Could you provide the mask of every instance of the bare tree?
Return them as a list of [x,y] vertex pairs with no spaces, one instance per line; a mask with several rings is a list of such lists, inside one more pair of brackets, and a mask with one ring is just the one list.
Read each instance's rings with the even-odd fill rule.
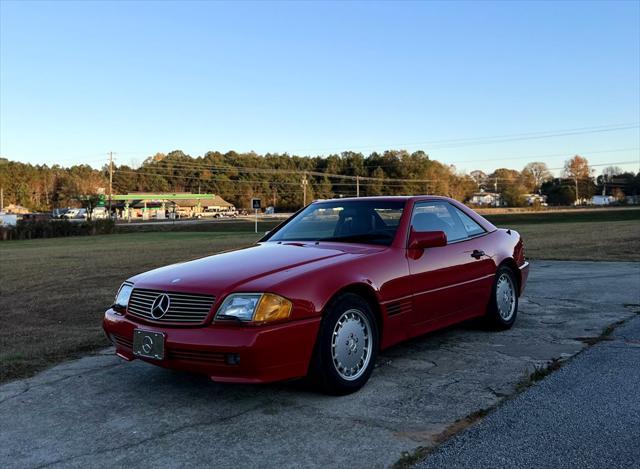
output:
[[545,182],[551,180],[553,177],[546,164],[542,162],[533,162],[526,165],[523,170],[522,173],[524,181],[530,190],[534,191],[539,193],[541,185]]
[[478,187],[484,189],[487,182],[487,174],[484,172],[480,170],[475,170],[470,172],[470,176],[475,182]]
[[605,180],[609,180],[613,177],[624,173],[623,169],[617,166],[609,166],[605,168],[604,168],[602,172],[603,176],[605,176]]

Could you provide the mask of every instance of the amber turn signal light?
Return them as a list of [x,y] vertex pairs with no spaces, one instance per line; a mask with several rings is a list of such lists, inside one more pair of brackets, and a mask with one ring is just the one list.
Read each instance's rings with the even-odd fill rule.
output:
[[252,321],[260,323],[281,320],[289,318],[292,307],[292,302],[276,294],[265,293],[260,300]]

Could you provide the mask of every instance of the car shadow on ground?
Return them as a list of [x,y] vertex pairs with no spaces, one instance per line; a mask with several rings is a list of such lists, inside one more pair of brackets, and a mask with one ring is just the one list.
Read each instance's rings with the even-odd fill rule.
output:
[[[231,395],[236,399],[242,396],[248,398],[258,395],[296,394],[314,396],[325,396],[322,392],[312,381],[309,377],[302,377],[280,382],[260,384],[249,384],[223,383],[214,381],[205,375],[157,367],[151,364],[136,359],[131,365],[145,367],[144,374],[140,382],[129,383],[129,389],[138,389],[143,394],[160,383],[166,388],[166,392],[185,394],[195,393],[210,395],[218,399]],[[379,353],[375,367],[377,369],[385,366],[389,360],[410,359],[415,357],[417,352],[425,352],[464,341],[467,334],[489,334],[497,332],[481,318],[476,318],[416,337],[390,347]],[[371,377],[375,383],[376,371]]]

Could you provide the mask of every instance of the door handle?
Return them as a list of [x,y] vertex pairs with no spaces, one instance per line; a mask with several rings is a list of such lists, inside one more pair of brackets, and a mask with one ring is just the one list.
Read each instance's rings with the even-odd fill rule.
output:
[[471,257],[474,257],[475,259],[479,259],[486,254],[485,253],[485,252],[481,250],[477,250],[477,249],[471,253]]

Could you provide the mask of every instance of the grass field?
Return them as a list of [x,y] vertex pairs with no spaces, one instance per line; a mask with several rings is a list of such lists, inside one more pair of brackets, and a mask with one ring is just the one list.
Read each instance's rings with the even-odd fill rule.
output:
[[530,211],[506,213],[489,213],[482,215],[497,225],[514,224],[547,224],[566,223],[589,222],[633,221],[640,221],[640,207],[635,207],[617,208],[581,209],[549,210],[550,211]]
[[[253,243],[262,235],[244,231],[248,225],[234,224],[225,227],[225,231],[192,232],[193,226],[173,227],[184,231],[136,232],[113,235],[4,242],[0,246],[0,382],[29,375],[53,363],[79,356],[107,345],[100,326],[101,317],[121,282],[130,275],[174,262],[182,261]],[[488,217],[497,225],[518,230],[525,238],[528,257],[536,259],[601,260],[640,261],[640,210],[607,211],[601,210],[586,214],[576,211],[570,214],[503,214]],[[209,230],[223,225],[212,224],[205,227]],[[271,226],[261,226],[262,233]]]
[[563,260],[622,261],[640,261],[640,221],[613,221],[611,222],[569,222],[554,224],[519,224],[515,223],[503,226],[517,230],[522,236],[524,240],[527,257],[531,259]]
[[533,259],[615,261],[640,261],[640,209],[636,208],[609,210],[605,209],[587,210],[571,210],[563,212],[535,212],[489,215],[485,217],[499,227],[516,229],[522,235],[525,243],[527,257]]
[[155,267],[253,243],[260,235],[232,233],[171,232],[167,233],[143,233],[6,242],[0,244],[1,273],[0,296],[0,381],[28,375],[52,363],[71,358],[107,345],[100,323],[104,309],[110,305],[117,289],[123,280],[132,275]]
[[[254,221],[248,217],[241,219],[220,219],[190,220],[173,223],[160,223],[156,222],[138,223],[118,223],[116,226],[116,233],[166,232],[184,231],[189,232],[242,232],[246,233],[254,230]],[[278,219],[265,218],[259,220],[258,230],[262,233],[273,228],[285,219]]]

